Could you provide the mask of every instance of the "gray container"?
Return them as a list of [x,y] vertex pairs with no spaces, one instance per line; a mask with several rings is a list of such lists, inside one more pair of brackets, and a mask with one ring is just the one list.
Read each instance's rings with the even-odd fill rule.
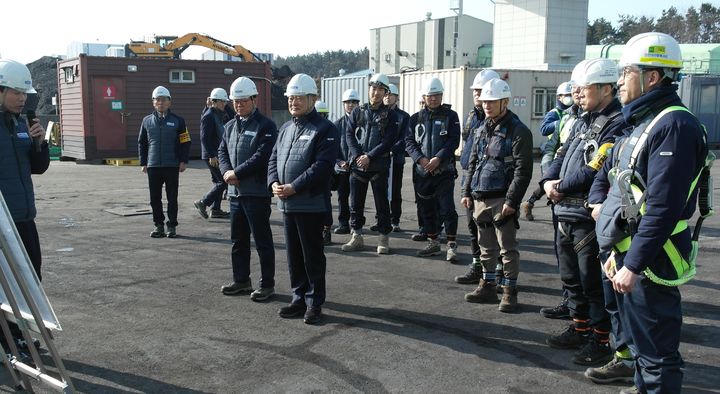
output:
[[[329,119],[333,122],[345,114],[342,104],[342,95],[345,90],[352,88],[358,92],[360,99],[360,104],[368,102],[368,82],[373,74],[369,73],[365,75],[355,75],[327,78],[323,78],[321,81],[320,99],[328,104],[329,108]],[[400,81],[400,77],[391,75],[387,77],[392,84],[399,85]]]
[[708,143],[712,148],[716,148],[720,147],[720,75],[688,75],[681,80],[678,92],[683,102],[698,118],[704,125],[707,131]]
[[[496,69],[499,75],[510,85],[512,96],[510,100],[509,107],[533,133],[533,143],[535,148],[539,148],[546,137],[541,136],[539,128],[545,113],[554,107],[557,85],[570,79],[570,71],[528,70]],[[462,68],[414,72],[401,74],[400,89],[400,108],[411,114],[420,110],[421,90],[426,80],[432,77],[437,77],[443,83],[444,89],[443,102],[452,105],[452,109],[459,113],[461,124],[474,106],[471,86],[474,78],[481,69],[464,67]]]

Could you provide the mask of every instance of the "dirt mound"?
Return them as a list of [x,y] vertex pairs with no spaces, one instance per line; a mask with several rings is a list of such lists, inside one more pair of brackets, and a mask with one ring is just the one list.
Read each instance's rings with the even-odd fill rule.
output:
[[34,87],[38,93],[37,95],[28,95],[28,98],[25,109],[34,109],[37,115],[43,118],[47,116],[54,116],[56,109],[52,104],[52,97],[57,95],[57,57],[45,56],[27,65],[31,73]]

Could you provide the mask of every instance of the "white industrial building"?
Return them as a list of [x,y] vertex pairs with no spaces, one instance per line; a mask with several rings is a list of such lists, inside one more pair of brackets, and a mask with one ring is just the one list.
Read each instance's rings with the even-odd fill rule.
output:
[[489,56],[489,48],[493,41],[493,24],[468,15],[436,19],[427,18],[419,22],[370,29],[369,66],[378,72],[386,74],[394,74],[409,70],[433,70],[459,67],[464,65],[477,66],[478,52],[480,48],[486,47]]
[[493,68],[506,68],[544,70],[571,70],[579,62],[585,58],[587,29],[588,0],[496,0],[495,7],[493,37]]
[[[370,30],[370,67],[381,73],[399,77],[400,106],[411,114],[419,110],[420,89],[427,78],[439,77],[445,88],[443,101],[452,105],[462,119],[473,108],[472,93],[469,87],[480,68],[490,67],[498,71],[511,87],[512,95],[509,108],[533,131],[535,148],[539,147],[544,139],[538,131],[544,115],[555,105],[555,92],[558,85],[570,79],[570,72],[577,63],[585,58],[587,26],[588,0],[495,0],[494,24],[462,14],[462,1],[455,0],[450,3],[457,16],[378,28]],[[323,90],[333,115],[341,114],[341,103],[333,98],[339,95],[352,81],[338,77],[323,80]],[[491,62],[482,62],[484,56],[491,57]]]

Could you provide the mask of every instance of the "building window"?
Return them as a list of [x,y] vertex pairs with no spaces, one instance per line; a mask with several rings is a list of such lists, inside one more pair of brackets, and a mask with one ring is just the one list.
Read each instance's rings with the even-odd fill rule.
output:
[[63,68],[64,74],[64,81],[69,84],[75,82],[75,76],[73,71],[73,67],[65,67]]
[[533,106],[532,119],[542,119],[555,105],[555,97],[556,89],[552,88],[533,88]]
[[452,52],[451,50],[446,50],[445,52],[445,56],[451,56]]
[[181,83],[190,84],[195,83],[195,72],[192,70],[180,70],[176,69],[174,70],[170,70],[170,77],[169,79],[171,83]]

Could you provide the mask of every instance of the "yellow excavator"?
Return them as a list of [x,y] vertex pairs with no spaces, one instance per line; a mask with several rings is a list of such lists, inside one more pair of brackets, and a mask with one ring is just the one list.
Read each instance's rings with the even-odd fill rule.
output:
[[182,52],[190,46],[195,45],[201,46],[221,52],[234,57],[240,57],[246,62],[263,62],[260,58],[244,47],[240,45],[233,45],[203,34],[195,33],[189,33],[180,37],[174,36],[155,36],[155,42],[133,41],[125,45],[125,57],[161,58],[166,58],[179,59]]

